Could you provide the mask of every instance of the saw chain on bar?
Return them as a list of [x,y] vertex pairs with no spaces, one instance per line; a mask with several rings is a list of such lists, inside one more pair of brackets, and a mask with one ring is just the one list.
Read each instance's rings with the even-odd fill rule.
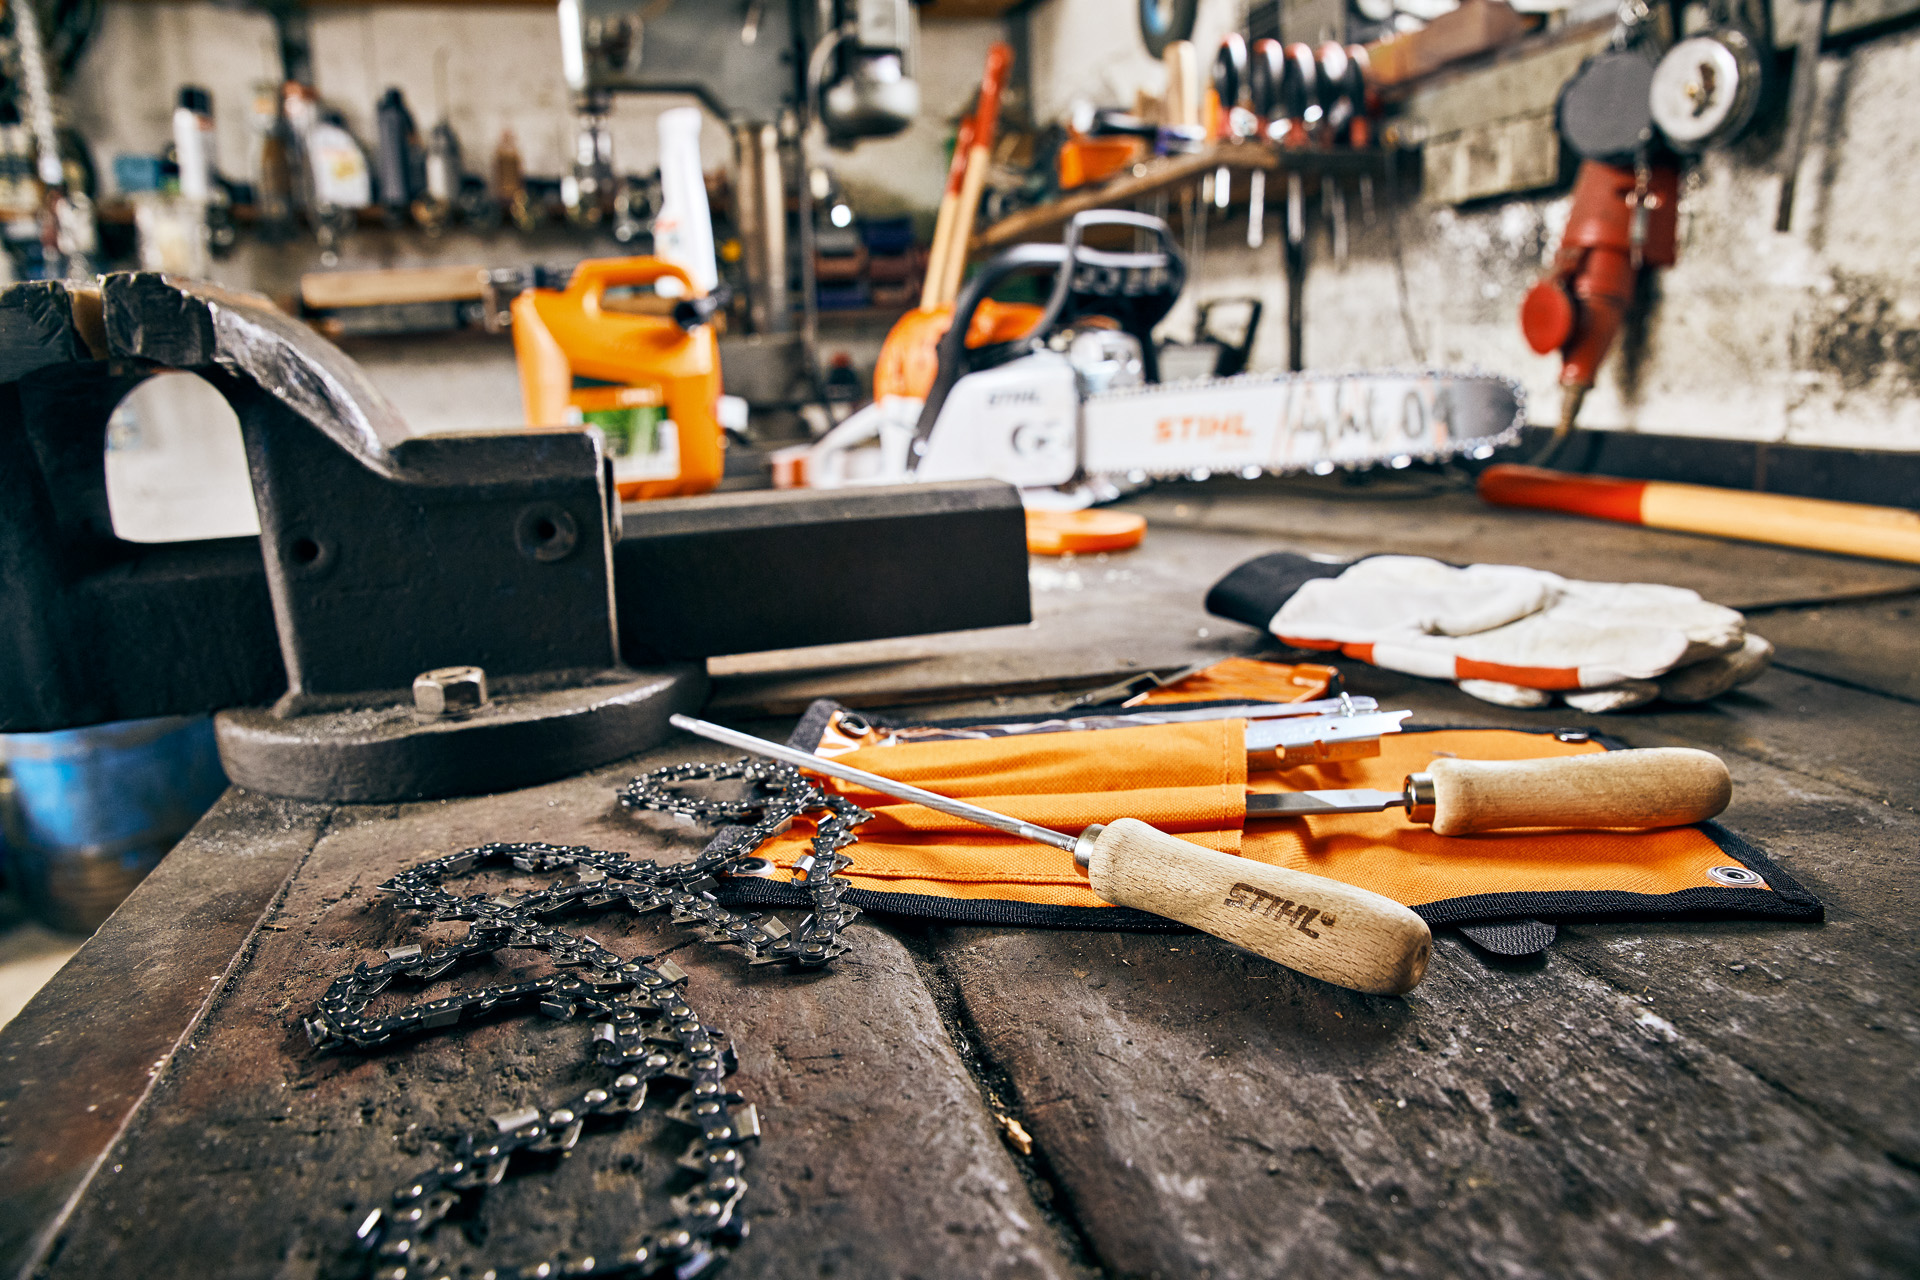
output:
[[1088,476],[1138,484],[1157,479],[1305,472],[1328,475],[1337,469],[1385,465],[1398,470],[1418,461],[1441,462],[1461,454],[1480,459],[1517,440],[1525,423],[1525,389],[1512,378],[1480,371],[1426,369],[1401,371],[1265,373],[1118,388],[1087,396],[1081,407],[1081,463]]
[[[470,924],[465,940],[442,949],[398,946],[378,965],[361,964],[330,984],[305,1026],[319,1050],[374,1050],[406,1038],[530,1006],[555,1019],[593,1019],[592,1055],[611,1078],[548,1109],[517,1107],[492,1116],[492,1128],[460,1137],[443,1163],[410,1179],[357,1225],[363,1275],[382,1280],[442,1280],[454,1270],[428,1249],[429,1234],[464,1197],[500,1183],[515,1155],[570,1151],[589,1121],[618,1122],[641,1108],[654,1081],[686,1085],[667,1115],[699,1131],[679,1163],[699,1180],[672,1201],[674,1218],[658,1229],[609,1253],[486,1268],[490,1280],[552,1280],[556,1277],[673,1275],[679,1280],[708,1275],[747,1233],[738,1208],[746,1189],[743,1148],[760,1136],[756,1110],[724,1084],[738,1062],[722,1031],[701,1023],[684,996],[686,973],[668,959],[622,957],[586,935],[550,924],[564,915],[619,906],[639,912],[670,908],[673,924],[693,928],[708,942],[741,946],[752,963],[822,967],[844,951],[838,935],[859,912],[840,903],[850,859],[840,853],[870,814],[783,764],[749,759],[730,764],[673,764],[636,777],[619,793],[622,806],[724,825],[691,862],[662,865],[615,852],[535,843],[495,843],[472,848],[409,868],[379,887],[407,909]],[[740,870],[759,846],[804,814],[817,814],[813,853],[794,863],[812,912],[792,931],[774,917],[737,914],[716,903],[714,875]],[[384,1017],[368,1014],[369,1003],[397,980],[421,984],[508,947],[541,950],[569,972],[416,1003]],[[562,873],[549,887],[521,895],[456,895],[444,882],[498,865],[536,874]],[[747,784],[740,800],[703,800],[679,789],[690,782],[731,780]]]

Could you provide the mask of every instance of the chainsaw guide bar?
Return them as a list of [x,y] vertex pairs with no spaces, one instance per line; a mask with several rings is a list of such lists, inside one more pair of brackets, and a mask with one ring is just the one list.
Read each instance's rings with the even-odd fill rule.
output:
[[1512,379],[1480,372],[1380,372],[1376,373],[1250,375],[1117,390],[1088,397],[1082,405],[1082,465],[1086,475],[1138,483],[1151,479],[1312,471],[1318,473],[1378,464],[1403,467],[1415,460],[1436,461],[1462,454],[1481,458],[1516,440],[1525,422],[1525,390]]

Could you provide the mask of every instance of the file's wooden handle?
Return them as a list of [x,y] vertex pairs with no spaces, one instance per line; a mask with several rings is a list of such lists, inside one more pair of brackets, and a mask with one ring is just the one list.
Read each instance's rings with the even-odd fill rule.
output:
[[1652,828],[1686,825],[1716,816],[1731,798],[1731,780],[1725,764],[1713,754],[1695,749],[1668,748],[1618,751],[1544,759],[1513,761],[1434,760],[1426,772],[1432,779],[1434,807],[1432,830],[1445,836],[1516,827],[1601,828]]
[[1102,828],[1091,844],[1088,867],[1093,890],[1107,901],[1175,919],[1321,980],[1372,994],[1397,995],[1412,989],[1423,977],[1432,950],[1429,926],[1409,908],[1379,894],[1324,877],[1213,851],[1164,833],[1135,819],[1120,819]]

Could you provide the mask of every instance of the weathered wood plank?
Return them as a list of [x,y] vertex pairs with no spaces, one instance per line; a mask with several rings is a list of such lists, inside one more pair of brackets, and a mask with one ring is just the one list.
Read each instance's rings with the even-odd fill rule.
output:
[[1065,1203],[1112,1273],[1161,1276],[1534,1275],[1905,1276],[1920,1257],[1920,1177],[1673,1023],[1661,1001],[1629,994],[1561,959],[1493,970],[1443,934],[1429,979],[1404,1002],[1370,998],[1323,986],[1204,937],[1098,936],[956,930],[938,946],[988,1054],[1003,1068]]
[[1777,663],[1819,677],[1841,681],[1913,702],[1920,702],[1920,595],[1909,594],[1879,600],[1767,611],[1749,620],[1751,627],[1777,645]]
[[[371,892],[384,877],[417,859],[494,839],[537,839],[660,852],[691,847],[689,834],[633,823],[612,804],[612,785],[624,772],[600,774],[505,795],[365,812],[366,820],[321,840],[191,1046],[180,1055],[68,1225],[51,1277],[128,1273],[152,1277],[340,1275],[352,1225],[406,1176],[440,1158],[445,1143],[513,1106],[550,1102],[604,1073],[588,1065],[586,1025],[523,1017],[444,1033],[413,1046],[367,1055],[314,1055],[298,1024],[328,980],[383,947],[457,934],[462,925],[420,927]],[[856,950],[828,974],[808,977],[757,969],[696,943],[673,954],[692,975],[688,1001],[703,1019],[735,1036],[743,1060],[737,1086],[762,1109],[767,1138],[749,1166],[751,1239],[735,1264],[747,1276],[1065,1276],[1071,1270],[995,1133],[975,1084],[960,1062],[909,956],[885,933],[860,927]],[[510,1178],[465,1234],[444,1228],[436,1237],[454,1257],[529,1261],[560,1250],[603,1252],[670,1216],[664,1199],[689,1133],[650,1113],[612,1136],[591,1137],[554,1173]],[[659,918],[608,913],[579,924],[622,954],[654,953],[687,940]],[[463,987],[542,971],[543,957],[512,951],[505,962],[451,981]]]
[[1683,1034],[1708,1044],[1804,1107],[1915,1172],[1920,1170],[1920,952],[1914,945],[1912,851],[1920,845],[1920,817],[1840,788],[1734,757],[1735,798],[1724,820],[1760,845],[1827,905],[1827,919],[1817,926],[1731,921],[1642,925],[1581,925],[1564,929],[1553,952],[1622,991],[1647,994]]
[[230,791],[0,1034],[0,1275],[13,1276],[27,1266],[79,1191],[233,964],[238,951],[298,861],[308,853],[330,815],[332,807],[273,800]]

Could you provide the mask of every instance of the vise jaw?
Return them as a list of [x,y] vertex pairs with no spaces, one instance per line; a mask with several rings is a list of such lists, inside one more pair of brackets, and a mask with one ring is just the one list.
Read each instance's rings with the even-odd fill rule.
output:
[[[234,782],[266,793],[335,800],[396,800],[497,790],[559,777],[638,752],[665,736],[670,713],[696,710],[706,697],[705,656],[1028,620],[1023,525],[1017,494],[1002,485],[928,486],[851,495],[729,494],[642,504],[624,520],[598,432],[565,430],[416,437],[351,358],[261,297],[149,273],[125,273],[87,289],[50,281],[0,289],[0,620],[0,732],[36,731],[147,716],[214,711],[223,762]],[[260,522],[260,537],[145,545],[116,535],[107,501],[104,454],[107,418],[134,385],[166,369],[197,373],[223,395],[238,417]],[[417,676],[454,665],[482,668],[492,696],[468,716],[419,715],[411,691]],[[887,606],[872,595],[914,561],[943,566],[943,598]],[[969,566],[950,575],[957,538]]]

